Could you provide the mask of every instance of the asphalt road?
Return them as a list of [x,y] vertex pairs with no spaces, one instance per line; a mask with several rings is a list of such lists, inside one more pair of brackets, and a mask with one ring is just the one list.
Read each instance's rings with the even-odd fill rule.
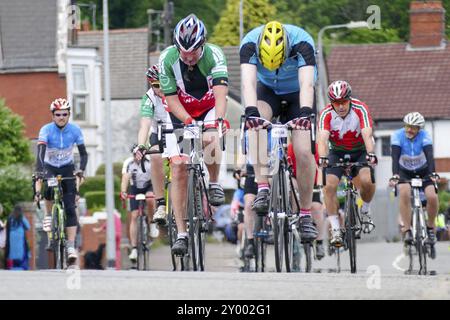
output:
[[437,244],[437,259],[429,262],[429,269],[438,272],[435,276],[404,275],[403,269],[406,269],[407,259],[402,256],[402,245],[398,243],[366,243],[358,245],[358,274],[350,274],[348,256],[346,252],[341,255],[342,269],[340,273],[332,272],[336,265],[336,259],[328,256],[321,261],[313,261],[314,273],[274,273],[272,252],[269,252],[269,269],[267,273],[238,273],[239,262],[235,253],[235,247],[227,243],[207,243],[207,259],[205,272],[172,272],[168,256],[169,248],[164,246],[152,251],[151,271],[87,271],[72,270],[60,271],[51,270],[22,272],[0,271],[0,299],[131,299],[212,300],[249,299],[254,300],[303,299],[450,299],[450,251],[449,242]]

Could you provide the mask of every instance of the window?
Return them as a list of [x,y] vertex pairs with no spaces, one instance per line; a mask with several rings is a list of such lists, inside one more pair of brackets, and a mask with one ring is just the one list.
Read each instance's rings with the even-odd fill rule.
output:
[[84,66],[74,65],[72,70],[73,82],[73,99],[72,106],[73,110],[72,112],[74,120],[83,121],[87,121],[87,114],[86,116],[88,105],[88,94],[86,80],[86,67]]
[[381,137],[381,155],[386,157],[390,157],[391,155],[391,149],[390,136],[385,136]]

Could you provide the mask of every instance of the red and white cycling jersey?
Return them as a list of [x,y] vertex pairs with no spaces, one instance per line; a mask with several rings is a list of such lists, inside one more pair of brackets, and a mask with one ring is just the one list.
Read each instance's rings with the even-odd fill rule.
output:
[[365,150],[365,145],[361,133],[362,128],[372,128],[372,119],[367,105],[359,100],[352,98],[349,112],[345,118],[341,118],[334,110],[330,103],[321,113],[319,119],[319,130],[330,131],[330,136],[329,140],[331,145],[331,150],[338,151],[352,151]]

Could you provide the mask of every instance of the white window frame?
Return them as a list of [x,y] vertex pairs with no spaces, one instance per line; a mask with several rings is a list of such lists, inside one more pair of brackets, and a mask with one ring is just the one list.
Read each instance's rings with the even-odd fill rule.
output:
[[[80,64],[74,64],[71,66],[72,88],[72,120],[79,122],[88,122],[89,118],[88,112],[89,108],[89,99],[90,101],[89,92],[88,73],[89,69],[88,65]],[[84,118],[75,118],[75,110],[77,98],[82,98],[80,97],[84,97],[85,102],[84,109]],[[79,89],[75,87],[75,71],[79,69],[83,70],[84,80],[84,89]]]

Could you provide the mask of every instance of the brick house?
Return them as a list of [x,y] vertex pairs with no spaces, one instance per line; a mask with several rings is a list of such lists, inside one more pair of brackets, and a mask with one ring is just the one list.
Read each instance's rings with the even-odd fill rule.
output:
[[333,47],[327,59],[327,65],[330,82],[340,79],[346,79],[351,85],[355,96],[368,104],[372,114],[375,128],[376,152],[380,161],[376,174],[379,188],[386,188],[387,182],[391,176],[390,135],[397,129],[402,127],[403,116],[409,112],[418,111],[427,119],[425,129],[432,134],[437,171],[443,177],[450,180],[450,146],[447,140],[450,134],[450,51],[445,38],[445,12],[440,1],[431,1],[427,2],[411,2],[410,7],[410,43],[354,45],[341,45]]
[[64,74],[60,72],[64,67],[64,62],[57,55],[57,26],[60,22],[57,18],[57,7],[54,0],[43,0],[38,3],[32,0],[23,0],[19,1],[0,1],[0,96],[6,100],[6,104],[16,113],[24,117],[26,136],[31,139],[37,139],[40,127],[51,120],[48,107],[55,97],[66,97],[66,80]]

